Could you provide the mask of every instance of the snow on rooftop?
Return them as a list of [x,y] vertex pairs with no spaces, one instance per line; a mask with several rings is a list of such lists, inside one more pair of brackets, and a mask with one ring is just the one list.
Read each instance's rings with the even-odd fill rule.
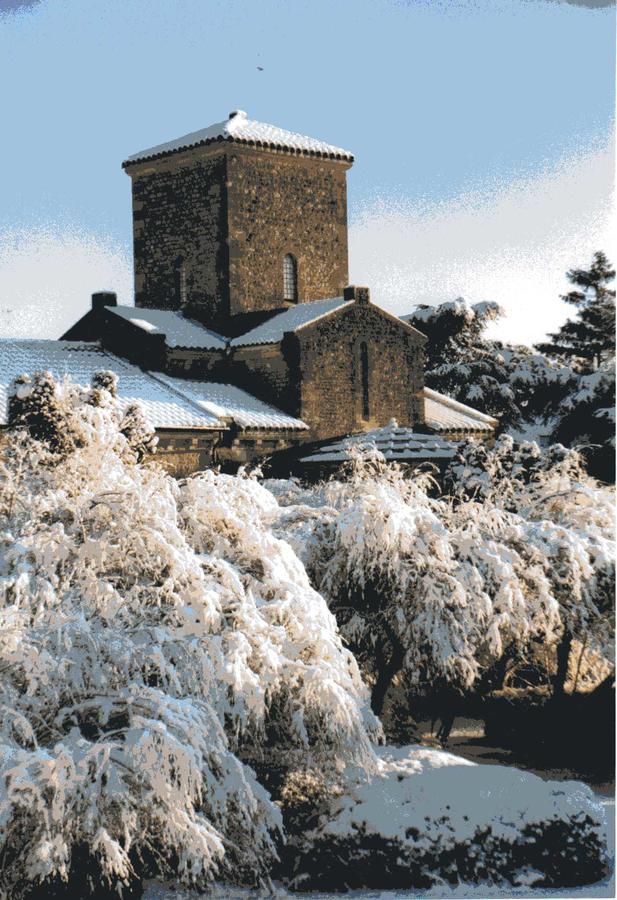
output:
[[243,346],[276,343],[280,341],[286,333],[297,331],[301,328],[344,306],[352,304],[354,301],[346,301],[341,297],[301,303],[282,311],[258,326],[231,341],[231,346]]
[[318,156],[353,161],[353,155],[348,151],[319,140],[272,125],[249,119],[246,112],[241,109],[230,112],[228,119],[170,141],[149,148],[131,156],[124,162],[124,166],[140,161],[161,156],[200,145],[206,145],[216,141],[229,141],[263,147],[282,149],[305,155]]
[[184,317],[181,312],[174,310],[124,306],[105,307],[106,312],[117,315],[148,333],[165,335],[166,344],[173,348],[181,347],[205,349],[224,349],[226,345],[226,339],[197,322]]
[[0,340],[0,424],[8,424],[8,398],[13,379],[24,373],[31,375],[39,371],[49,371],[58,379],[68,376],[73,381],[85,387],[90,385],[92,377],[97,371],[112,370],[118,375],[118,399],[122,409],[134,403],[139,404],[152,427],[168,429],[207,429],[224,427],[217,415],[195,406],[187,399],[180,396],[137,367],[100,348],[98,344],[82,342],[39,340]]
[[489,433],[494,431],[498,423],[498,420],[479,411],[429,388],[424,388],[425,424],[435,431],[440,432],[448,432],[452,431]]
[[353,450],[369,451],[374,449],[380,452],[387,461],[416,461],[450,459],[457,454],[457,442],[447,441],[433,435],[416,432],[412,428],[399,426],[394,418],[387,426],[360,434],[352,435],[337,441],[324,445],[309,456],[303,458],[301,462],[319,463],[326,462],[343,462],[349,460]]
[[308,426],[301,419],[295,418],[262,401],[234,385],[181,379],[158,373],[153,377],[181,394],[202,410],[223,420],[231,419],[242,428],[286,429],[299,430],[307,430]]

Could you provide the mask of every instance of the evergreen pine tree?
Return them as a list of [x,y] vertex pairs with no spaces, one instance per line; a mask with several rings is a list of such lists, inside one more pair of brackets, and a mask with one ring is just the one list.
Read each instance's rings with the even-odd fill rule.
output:
[[582,361],[578,364],[583,371],[595,371],[601,362],[615,355],[615,291],[607,287],[616,275],[604,252],[596,252],[589,269],[573,269],[567,272],[567,277],[574,289],[560,298],[574,306],[578,312],[576,320],[568,319],[558,332],[549,335],[552,341],[536,345],[538,350],[551,356]]

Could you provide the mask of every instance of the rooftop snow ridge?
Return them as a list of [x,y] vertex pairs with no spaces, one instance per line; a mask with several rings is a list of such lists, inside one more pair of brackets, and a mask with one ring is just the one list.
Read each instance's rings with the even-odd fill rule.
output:
[[348,151],[317,139],[283,129],[273,125],[249,119],[246,112],[242,110],[235,110],[230,113],[227,119],[181,137],[146,149],[127,158],[123,163],[123,168],[139,162],[165,156],[194,147],[207,145],[216,142],[228,141],[257,147],[281,150],[300,155],[320,157],[353,162],[354,156]]
[[277,343],[283,338],[284,334],[297,331],[301,328],[345,306],[352,304],[355,301],[347,301],[341,297],[299,303],[283,311],[278,313],[258,326],[235,338],[229,343],[233,347],[273,343]]
[[496,427],[499,421],[495,418],[448,396],[440,393],[432,389],[425,387],[424,390],[425,397],[436,401],[443,405],[459,412],[472,415],[476,418]]
[[122,306],[104,307],[107,313],[118,316],[150,334],[157,334],[164,335],[166,344],[172,348],[226,349],[227,339],[196,321],[185,317],[180,311],[145,307]]

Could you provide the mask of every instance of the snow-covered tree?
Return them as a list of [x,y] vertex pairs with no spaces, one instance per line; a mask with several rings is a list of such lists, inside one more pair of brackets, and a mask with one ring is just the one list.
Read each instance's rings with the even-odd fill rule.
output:
[[[422,779],[422,751],[403,758],[382,758],[376,745],[381,733],[353,655],[343,645],[333,617],[289,542],[322,553],[331,585],[347,566],[355,594],[381,570],[384,581],[399,578],[392,567],[403,562],[403,579],[412,577],[407,558],[422,564],[427,587],[419,634],[428,636],[432,618],[437,655],[446,670],[468,678],[477,628],[455,623],[463,599],[447,526],[420,486],[405,486],[397,473],[383,473],[380,459],[358,473],[352,488],[335,484],[304,493],[293,483],[277,487],[294,505],[283,506],[254,478],[205,473],[177,482],[154,464],[140,465],[121,427],[122,415],[110,384],[98,379],[90,390],[48,383],[45,392],[60,422],[71,419],[81,438],[71,448],[57,443],[57,422],[35,434],[23,420],[4,444],[0,468],[0,897],[51,896],[68,881],[67,896],[129,894],[145,876],[169,876],[202,889],[215,875],[232,882],[268,882],[285,834],[291,839],[280,873],[300,875],[305,860],[327,858],[327,844],[343,868],[336,883],[371,881],[364,864],[376,846],[406,887],[458,877],[507,879],[531,864],[546,884],[573,882],[570,868],[552,853],[543,832],[577,842],[579,880],[598,878],[605,861],[600,809],[582,787],[534,786],[535,805],[522,817],[519,791],[493,767],[475,778],[490,791],[500,790],[499,809],[462,810],[455,802],[450,823],[451,779]],[[421,846],[405,826],[412,797],[428,789],[436,801],[415,811],[422,823]],[[411,546],[417,535],[427,554],[438,553],[437,574],[454,588],[453,600],[439,584],[432,590],[422,553]],[[368,807],[391,810],[394,785],[402,802],[390,824],[360,823]],[[555,616],[548,597],[536,604],[536,618]],[[446,854],[426,852],[441,830]],[[476,868],[461,863],[470,845],[479,856]],[[433,752],[430,769],[447,765],[446,755]],[[333,559],[324,544],[332,536],[337,540]],[[454,827],[462,815],[470,825],[459,834]],[[368,558],[372,543],[378,563],[373,569]],[[488,601],[470,598],[484,614]],[[499,831],[502,819],[519,825]],[[353,572],[355,562],[366,569],[358,578]],[[486,841],[487,830],[496,829],[496,840]],[[477,538],[460,536],[471,547]]]
[[445,393],[462,402],[474,404],[484,412],[502,418],[506,421],[516,421],[519,416],[508,380],[507,368],[494,351],[494,347],[483,339],[483,332],[487,324],[504,313],[497,303],[479,303],[471,306],[462,298],[434,306],[419,305],[403,319],[427,335],[425,377],[427,386]]
[[558,332],[549,335],[551,341],[537,345],[539,350],[547,355],[574,361],[583,371],[595,370],[600,363],[615,356],[615,291],[608,286],[615,279],[615,272],[604,252],[596,252],[589,269],[574,269],[567,272],[567,277],[574,289],[561,297],[563,301],[575,307],[577,315],[575,320],[568,319]]
[[180,484],[155,466],[140,467],[119,427],[120,414],[110,393],[97,385],[97,403],[88,391],[44,379],[46,395],[57,407],[58,420],[74,416],[83,438],[71,449],[57,446],[57,429],[42,429],[35,438],[26,428],[16,428],[6,446],[0,470],[0,765],[0,891],[15,898],[40,882],[47,885],[70,878],[75,893],[85,897],[90,883],[118,888],[147,873],[172,873],[185,882],[203,884],[216,873],[234,880],[253,881],[268,877],[282,825],[279,811],[253,773],[267,761],[274,771],[315,765],[326,772],[353,760],[370,769],[374,755],[371,738],[379,733],[354,658],[341,644],[334,620],[289,546],[272,535],[265,523],[278,508],[271,494],[251,480],[207,473]]
[[612,491],[596,484],[586,473],[582,458],[577,451],[556,444],[542,451],[537,444],[530,442],[516,443],[510,436],[502,436],[492,450],[474,441],[465,445],[447,472],[445,486],[464,509],[469,502],[479,502],[507,512],[525,527],[526,538],[541,553],[542,563],[550,578],[552,594],[559,605],[560,628],[557,646],[557,669],[554,680],[556,690],[564,691],[573,639],[592,652],[599,652],[609,663],[612,658],[614,623],[613,595],[615,582],[613,517],[614,511]]
[[[56,454],[62,456],[67,455],[83,443],[85,439],[79,420],[75,417],[71,402],[62,402],[61,389],[50,372],[36,372],[32,378],[26,374],[17,377],[14,381],[9,399],[9,421],[11,425],[25,427],[35,439],[43,443]],[[80,392],[72,385],[72,398],[78,397]]]
[[404,319],[427,335],[425,383],[430,387],[499,418],[502,428],[514,425],[520,427],[537,419],[544,421],[555,413],[576,377],[569,367],[522,346],[513,346],[486,339],[483,333],[488,324],[503,315],[503,310],[495,303],[484,302],[471,305],[460,298],[434,306],[419,306]]
[[146,420],[142,410],[138,404],[130,404],[125,411],[120,426],[120,433],[124,436],[135,455],[138,462],[155,452],[158,443],[158,439],[153,429]]
[[615,482],[615,358],[604,360],[596,371],[580,375],[576,387],[563,402],[553,424],[552,435],[553,440],[576,447],[584,457],[589,473],[606,482]]
[[378,456],[356,459],[347,478],[294,493],[272,485],[286,509],[276,528],[291,541],[303,559],[315,586],[326,596],[344,636],[360,660],[371,684],[373,710],[381,714],[387,692],[396,678],[417,690],[424,684],[450,684],[466,690],[476,687],[483,673],[513,645],[524,648],[532,640],[556,648],[564,634],[589,633],[590,643],[610,653],[606,646],[610,593],[613,584],[612,497],[583,474],[577,454],[557,448],[545,458],[536,445],[526,445],[514,454],[512,440],[504,436],[493,451],[480,444],[472,446],[451,469],[450,496],[431,498],[422,479],[408,479],[398,467],[385,465]]

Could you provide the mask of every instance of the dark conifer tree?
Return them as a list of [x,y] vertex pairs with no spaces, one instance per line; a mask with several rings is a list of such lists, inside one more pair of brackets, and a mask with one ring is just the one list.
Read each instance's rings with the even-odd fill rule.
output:
[[568,319],[558,332],[549,335],[552,341],[536,345],[538,350],[551,356],[576,362],[582,371],[595,371],[600,363],[615,354],[615,291],[608,286],[616,275],[604,252],[596,252],[589,269],[573,269],[567,272],[567,276],[574,289],[560,298],[577,310],[577,319]]

